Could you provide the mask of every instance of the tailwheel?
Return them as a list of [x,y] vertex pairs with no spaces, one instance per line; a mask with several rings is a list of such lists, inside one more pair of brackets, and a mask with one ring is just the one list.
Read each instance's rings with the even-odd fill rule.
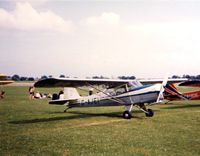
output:
[[154,113],[152,109],[147,109],[147,113],[145,113],[146,115],[146,117],[153,117]]
[[130,112],[128,111],[124,111],[123,116],[124,119],[131,119],[132,116]]

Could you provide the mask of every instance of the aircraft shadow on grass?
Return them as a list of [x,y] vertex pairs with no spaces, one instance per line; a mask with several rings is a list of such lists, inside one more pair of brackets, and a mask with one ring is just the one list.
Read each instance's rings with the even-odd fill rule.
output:
[[[66,112],[69,114],[75,114],[71,116],[56,117],[46,118],[39,118],[27,120],[23,120],[13,121],[8,122],[8,123],[13,124],[27,124],[36,123],[49,122],[53,121],[68,120],[85,118],[96,117],[104,117],[102,116],[106,117],[117,118],[122,118],[122,114],[121,112],[105,113],[94,113],[82,112],[75,111],[71,112]],[[132,118],[142,119],[145,117],[132,116],[134,117]],[[58,113],[61,114],[65,114],[67,113],[59,112],[55,112],[50,114],[54,114]],[[139,111],[134,111],[134,113],[142,113]]]
[[[122,112],[106,113],[102,113],[98,114],[94,113],[90,113],[74,112],[68,112],[68,114],[74,114],[76,115],[68,116],[57,117],[43,118],[39,118],[27,120],[10,121],[9,123],[12,124],[28,124],[35,123],[48,122],[53,121],[68,120],[77,119],[86,118],[102,116],[109,117],[121,118],[123,117],[119,114]],[[59,112],[61,114],[65,114],[67,113]],[[59,113],[57,112],[53,113],[50,114],[52,114]]]
[[179,105],[171,106],[163,108],[164,109],[178,109],[191,108],[196,108],[200,107],[200,104],[190,104],[186,105]]

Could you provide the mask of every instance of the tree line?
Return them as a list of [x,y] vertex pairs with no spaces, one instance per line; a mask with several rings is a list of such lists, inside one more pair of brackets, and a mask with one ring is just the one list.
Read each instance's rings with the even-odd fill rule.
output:
[[[14,76],[8,76],[8,80],[9,79],[16,81],[35,81],[41,79],[51,78],[54,76],[50,75],[49,76],[43,75],[39,78],[38,77],[36,78],[32,77],[20,76],[17,74],[12,75]],[[184,74],[183,76],[173,75],[172,78],[181,78],[196,79],[200,79],[200,75],[196,75],[196,76]],[[120,79],[124,79],[125,80],[130,79],[132,80],[137,78],[134,76],[119,76],[116,78]],[[110,78],[101,75],[101,76],[86,77],[86,78],[99,79],[108,79]],[[63,78],[71,78],[68,76],[64,76],[66,75],[62,74],[58,77]],[[76,78],[78,77],[73,77]]]
[[194,79],[200,79],[200,75],[195,75],[197,76],[192,75],[188,75],[184,74],[182,77],[177,75],[173,75],[172,78],[181,78]]
[[[37,78],[31,77],[21,76],[17,74],[12,75],[14,76],[9,76],[6,78],[16,81],[35,81],[41,79],[51,78],[53,77],[52,75],[46,76],[47,75],[42,75],[42,76],[38,78],[37,76]],[[93,79],[111,79],[107,77],[100,75],[102,76],[98,76],[86,77],[88,79],[92,78]],[[116,78],[121,79],[134,79],[137,77],[133,76],[119,76]],[[58,77],[61,78],[71,78],[68,76],[64,76],[66,75],[62,74]],[[76,78],[78,77],[74,77],[72,78]]]

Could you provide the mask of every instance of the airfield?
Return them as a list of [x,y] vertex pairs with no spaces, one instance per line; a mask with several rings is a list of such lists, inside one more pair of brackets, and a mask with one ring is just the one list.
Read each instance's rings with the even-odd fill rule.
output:
[[[23,85],[17,86],[5,86],[1,87],[6,91],[6,98],[0,100],[0,156],[15,155],[43,155],[66,156],[64,155],[75,156],[79,155],[82,156],[134,156],[181,156],[185,155],[190,156],[200,156],[200,101],[174,101],[167,104],[161,104],[150,107],[154,110],[154,117],[150,118],[145,117],[145,114],[140,111],[136,108],[133,111],[133,118],[129,120],[122,118],[124,107],[105,107],[83,108],[77,108],[71,109],[64,113],[65,106],[48,105],[48,99],[38,100],[29,100],[28,95],[28,86]],[[46,92],[50,93],[59,92],[61,88],[39,88],[39,92]],[[181,91],[188,91],[189,88],[183,87]]]

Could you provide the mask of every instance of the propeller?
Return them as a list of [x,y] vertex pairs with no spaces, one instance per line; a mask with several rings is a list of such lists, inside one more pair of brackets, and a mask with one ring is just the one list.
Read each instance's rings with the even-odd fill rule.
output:
[[156,103],[160,102],[160,98],[161,99],[165,98],[163,97],[164,87],[166,86],[168,79],[168,73],[167,75],[164,79],[161,85],[160,91],[158,97],[156,101]]

